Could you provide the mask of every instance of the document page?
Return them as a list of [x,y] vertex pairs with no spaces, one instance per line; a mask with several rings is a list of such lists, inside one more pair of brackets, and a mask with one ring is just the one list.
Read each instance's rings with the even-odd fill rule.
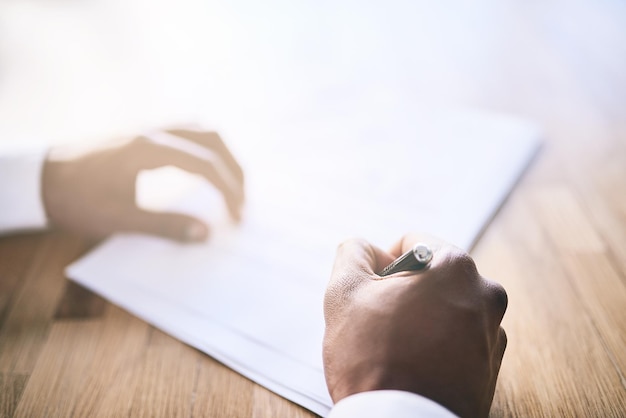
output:
[[534,126],[511,117],[478,113],[453,113],[420,121],[383,140],[356,135],[352,141],[328,141],[313,146],[299,143],[287,134],[276,140],[274,160],[251,151],[246,169],[247,199],[243,220],[236,225],[225,216],[220,198],[208,184],[199,185],[173,204],[173,209],[200,216],[211,225],[211,237],[206,243],[187,245],[142,235],[128,234],[115,235],[67,269],[68,277],[280,395],[325,417],[332,405],[325,383],[322,364],[323,297],[338,243],[351,237],[361,237],[385,249],[410,231],[425,231],[468,249],[515,184],[539,145],[539,132]]

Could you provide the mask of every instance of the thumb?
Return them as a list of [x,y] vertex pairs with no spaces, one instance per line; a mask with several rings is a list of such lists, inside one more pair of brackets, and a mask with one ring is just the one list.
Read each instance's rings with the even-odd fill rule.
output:
[[140,209],[135,209],[125,217],[125,224],[123,229],[131,231],[144,233],[154,235],[181,242],[199,242],[204,241],[208,238],[209,232],[208,228],[202,221],[190,216],[177,213],[157,212],[153,212]]
[[364,240],[358,239],[354,239],[343,242],[338,248],[326,296],[327,302],[331,302],[336,299],[339,303],[370,280],[378,279],[376,273],[393,260],[392,256],[388,254]]
[[346,241],[339,245],[337,252],[333,269],[333,274],[336,272],[359,272],[366,275],[375,276],[377,272],[394,260],[394,257],[386,252],[362,239],[352,239]]

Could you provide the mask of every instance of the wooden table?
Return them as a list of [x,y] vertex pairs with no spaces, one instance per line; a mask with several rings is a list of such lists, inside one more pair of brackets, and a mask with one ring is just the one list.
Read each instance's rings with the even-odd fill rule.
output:
[[[578,2],[512,2],[505,17],[494,21],[487,16],[475,33],[486,43],[498,41],[499,46],[474,59],[449,88],[450,74],[432,82],[445,94],[464,88],[465,104],[530,116],[544,126],[545,141],[542,151],[472,251],[482,274],[502,282],[509,294],[509,308],[504,320],[509,339],[492,410],[492,416],[626,416],[626,7],[618,2],[589,0]],[[302,417],[313,415],[233,372],[207,356],[183,344],[90,293],[66,281],[63,268],[90,248],[90,243],[59,231],[0,238],[0,416],[17,417],[61,416]],[[496,39],[506,32],[506,39]]]

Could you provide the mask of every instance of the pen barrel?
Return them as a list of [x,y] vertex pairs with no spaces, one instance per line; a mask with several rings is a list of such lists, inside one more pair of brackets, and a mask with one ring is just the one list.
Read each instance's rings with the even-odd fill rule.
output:
[[416,260],[412,252],[413,251],[406,253],[397,259],[382,270],[379,274],[379,276],[387,276],[399,272],[404,271],[408,271],[419,270],[425,267],[428,263],[423,263]]
[[433,255],[431,250],[426,244],[418,243],[413,248],[402,255],[382,270],[378,275],[382,277],[403,271],[411,271],[420,270],[426,267],[431,260]]

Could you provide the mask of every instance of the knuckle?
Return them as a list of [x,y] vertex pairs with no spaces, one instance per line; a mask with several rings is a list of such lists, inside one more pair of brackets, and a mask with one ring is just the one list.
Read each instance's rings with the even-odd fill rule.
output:
[[503,312],[505,312],[508,306],[508,295],[506,291],[502,285],[496,283],[495,289],[494,294],[495,292],[495,297],[499,307],[500,307]]
[[156,150],[156,146],[155,142],[151,140],[148,136],[144,135],[138,135],[133,138],[128,144],[128,148],[132,154],[143,157],[155,154]]
[[149,144],[152,144],[152,142],[148,136],[144,135],[138,135],[133,138],[131,142],[132,145],[140,147],[145,146]]
[[489,293],[489,297],[495,307],[497,311],[499,316],[503,316],[508,306],[508,295],[506,291],[502,285],[496,282],[485,279],[488,284]]
[[500,347],[501,345],[501,351],[504,352],[506,348],[508,343],[508,339],[507,334],[504,328],[500,327],[499,330],[499,336],[498,336]]
[[452,248],[449,253],[448,260],[450,268],[455,272],[455,276],[460,277],[475,277],[478,275],[476,266],[475,262],[471,256],[466,252],[460,249],[456,248]]
[[206,141],[209,146],[223,148],[225,145],[222,139],[218,133],[214,131],[206,131],[205,134]]

